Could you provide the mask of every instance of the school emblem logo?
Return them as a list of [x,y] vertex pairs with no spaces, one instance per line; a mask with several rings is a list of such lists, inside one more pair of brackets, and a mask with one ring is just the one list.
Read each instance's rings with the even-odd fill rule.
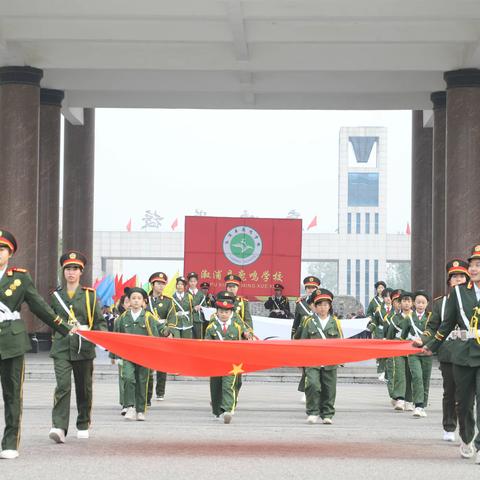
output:
[[233,264],[243,266],[252,264],[260,257],[263,245],[262,240],[258,232],[253,228],[246,226],[238,226],[229,230],[226,234],[223,240],[223,251],[226,258]]
[[453,263],[453,267],[458,267],[459,266],[459,262],[458,261],[454,261]]

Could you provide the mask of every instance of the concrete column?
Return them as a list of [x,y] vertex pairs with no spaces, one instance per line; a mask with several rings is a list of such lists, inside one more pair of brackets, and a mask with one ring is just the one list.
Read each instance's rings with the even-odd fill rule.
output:
[[59,233],[59,196],[60,174],[60,136],[61,104],[65,93],[59,90],[41,89],[40,96],[40,133],[39,154],[38,227],[37,276],[37,288],[44,298],[48,298],[49,294],[58,284],[58,269]]
[[447,85],[446,120],[446,231],[446,258],[450,259],[455,257],[466,258],[469,254],[472,246],[480,241],[480,211],[478,207],[480,176],[480,69],[462,69],[447,72],[443,75]]
[[[43,75],[42,70],[30,67],[20,67],[10,66],[0,68],[0,171],[2,176],[0,210],[0,227],[10,231],[16,236],[19,246],[18,251],[11,263],[17,266],[27,268],[35,281],[37,252],[38,178],[39,133],[40,81]],[[26,311],[24,317],[29,331],[33,331],[33,315]]]
[[446,280],[445,267],[447,260],[445,254],[445,187],[446,147],[446,91],[439,91],[431,94],[431,100],[433,104],[434,119],[433,134],[433,156],[432,179],[432,268],[433,298],[444,294],[446,290]]
[[64,170],[63,203],[63,250],[72,249],[77,250],[85,254],[88,260],[82,279],[83,284],[88,285],[92,284],[93,236],[94,192],[94,155],[95,133],[95,109],[84,109],[84,125],[77,126],[65,121],[64,138]]
[[432,245],[431,241],[432,237],[432,149],[433,134],[432,128],[423,128],[423,111],[412,111],[412,213],[411,254],[412,276],[412,290],[422,289],[432,292],[432,272],[431,267]]

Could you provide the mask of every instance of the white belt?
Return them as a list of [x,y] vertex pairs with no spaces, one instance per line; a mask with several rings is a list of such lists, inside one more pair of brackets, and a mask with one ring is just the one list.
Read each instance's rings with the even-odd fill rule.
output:
[[192,326],[184,327],[180,327],[174,326],[168,328],[173,328],[179,330],[186,330],[191,329],[193,328],[193,324]]
[[13,320],[18,320],[22,317],[20,317],[20,312],[14,311],[16,312],[4,312],[6,313],[0,312],[0,323]]
[[477,338],[477,336],[480,336],[480,330],[477,331],[473,330],[468,331],[466,330],[455,330],[451,332],[447,338],[447,340],[454,340],[458,339],[464,341]]

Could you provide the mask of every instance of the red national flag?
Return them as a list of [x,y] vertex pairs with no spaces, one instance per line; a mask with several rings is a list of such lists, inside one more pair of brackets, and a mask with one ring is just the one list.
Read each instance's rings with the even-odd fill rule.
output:
[[411,230],[409,222],[407,222],[407,224],[405,234],[407,235],[411,235]]
[[315,216],[310,223],[307,228],[307,230],[308,230],[316,226],[317,226],[317,216]]
[[133,276],[125,282],[124,282],[122,286],[122,290],[124,290],[126,287],[133,288],[137,286],[137,276],[135,275]]
[[114,297],[114,301],[116,302],[120,299],[123,294],[123,276],[122,274],[119,278],[118,275],[115,275],[114,284],[115,290]]
[[178,218],[176,218],[172,224],[171,227],[173,232],[178,226]]
[[132,220],[130,217],[129,221],[126,226],[126,230],[129,232],[131,232],[132,224]]

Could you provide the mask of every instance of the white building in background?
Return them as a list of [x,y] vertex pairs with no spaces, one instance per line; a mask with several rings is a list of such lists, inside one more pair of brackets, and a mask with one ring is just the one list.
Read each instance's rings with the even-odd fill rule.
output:
[[[373,294],[373,284],[381,278],[395,288],[410,288],[410,236],[405,234],[388,234],[386,230],[387,208],[387,130],[382,127],[345,127],[340,130],[339,147],[339,164],[338,233],[312,233],[304,232],[302,244],[302,278],[311,273],[321,277],[323,285],[340,295],[351,295],[365,305]],[[94,232],[94,248],[93,271],[94,278],[99,278],[106,274],[125,273],[129,275],[137,272],[142,280],[146,281],[152,272],[159,270],[172,274],[183,269],[184,232],[106,232]]]

